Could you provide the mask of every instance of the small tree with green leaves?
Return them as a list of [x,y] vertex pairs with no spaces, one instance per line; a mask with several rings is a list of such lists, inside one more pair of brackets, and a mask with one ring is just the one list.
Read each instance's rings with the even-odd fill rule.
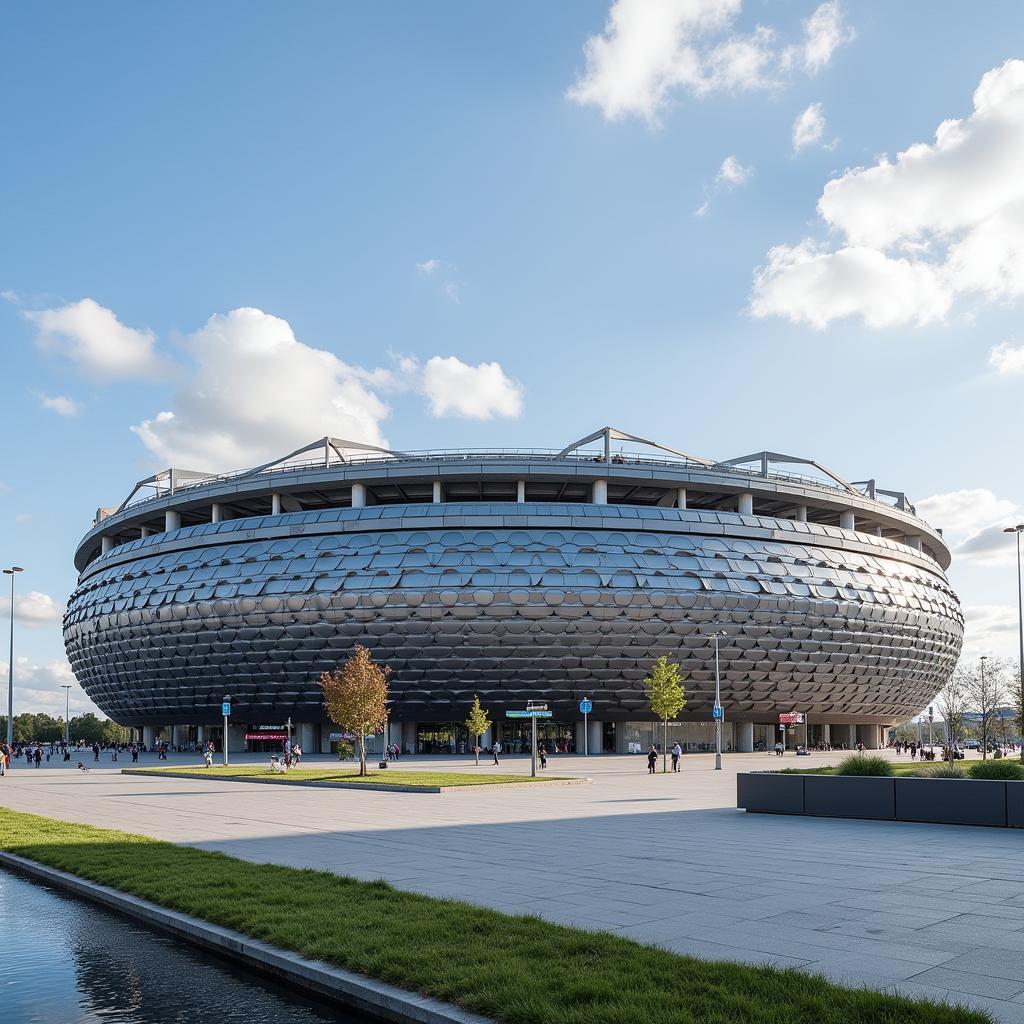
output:
[[345,730],[355,734],[360,760],[360,776],[367,775],[366,752],[366,735],[368,731],[382,729],[387,721],[388,682],[389,668],[377,666],[367,648],[357,644],[354,653],[339,669],[323,673],[319,680],[328,716]]
[[472,706],[465,724],[471,736],[475,737],[474,749],[476,765],[479,765],[479,758],[480,742],[483,735],[491,726],[491,722],[486,712],[481,706],[478,695],[475,694]]
[[667,771],[667,725],[669,720],[676,718],[686,705],[685,689],[682,684],[685,677],[681,674],[677,663],[669,662],[666,656],[661,656],[653,664],[650,673],[643,681],[646,696],[652,713],[663,722],[663,773]]

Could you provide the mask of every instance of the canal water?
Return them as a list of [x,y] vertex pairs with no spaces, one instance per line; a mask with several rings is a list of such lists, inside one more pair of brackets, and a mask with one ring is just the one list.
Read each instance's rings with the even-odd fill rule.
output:
[[147,1024],[215,1022],[219,1024],[309,1024],[328,1021],[359,1024],[363,1017],[304,999],[299,994],[163,934],[137,925],[125,918],[0,869],[0,1021],[5,1024]]

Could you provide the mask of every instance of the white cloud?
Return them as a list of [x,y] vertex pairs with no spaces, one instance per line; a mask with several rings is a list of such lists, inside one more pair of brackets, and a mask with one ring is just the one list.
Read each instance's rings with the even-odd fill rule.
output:
[[794,151],[798,152],[806,146],[819,143],[822,138],[825,129],[826,123],[821,103],[812,103],[798,115],[794,122],[792,130],[792,143]]
[[391,412],[381,393],[412,390],[426,394],[433,416],[454,415],[481,419],[519,414],[522,404],[520,391],[495,362],[469,366],[452,357],[432,357],[423,368],[415,358],[399,357],[391,369],[367,369],[347,363],[332,352],[312,348],[297,339],[287,321],[250,307],[213,316],[183,343],[195,366],[174,397],[173,409],[163,411],[131,428],[162,464],[216,472],[252,466],[283,455],[325,435],[387,447],[381,424]]
[[89,375],[101,379],[152,378],[160,376],[167,368],[155,351],[156,336],[149,330],[131,328],[122,323],[112,311],[100,305],[89,297],[59,308],[24,312],[24,316],[38,327],[37,344],[45,350],[61,354]]
[[596,105],[609,122],[636,115],[654,128],[677,91],[702,96],[718,91],[737,91],[775,88],[795,66],[814,74],[829,61],[835,48],[853,37],[844,25],[837,0],[824,3],[805,22],[802,42],[779,48],[774,28],[759,25],[747,35],[733,31],[742,0],[615,0],[609,11],[602,34],[589,37],[584,46],[586,69],[567,92],[568,98],[583,105]]
[[1015,538],[1003,530],[1024,520],[1024,509],[1014,501],[999,497],[988,489],[976,488],[933,495],[915,503],[917,512],[930,524],[943,530],[944,539],[950,544],[954,558],[959,562],[967,560],[979,562],[1006,562],[1015,558]]
[[38,397],[41,407],[47,410],[52,411],[61,416],[70,418],[78,415],[82,408],[80,403],[70,398],[63,396],[49,396],[41,393]]
[[429,401],[431,413],[435,416],[454,415],[465,418],[488,420],[495,417],[514,418],[521,414],[523,406],[522,388],[506,375],[499,364],[494,362],[469,365],[453,356],[446,357],[434,356],[425,365],[422,375],[422,389]]
[[990,350],[988,362],[1000,375],[1011,375],[1024,374],[1024,346],[1014,346],[1008,341],[1003,341],[995,346]]
[[753,172],[753,166],[743,166],[734,155],[729,155],[723,160],[716,178],[716,184],[730,187],[734,187],[744,184],[751,176]]
[[20,296],[14,291],[9,289],[0,290],[0,299],[12,304],[18,304],[20,301]]
[[[47,594],[35,590],[23,595],[15,595],[14,618],[30,627],[59,623],[63,618],[64,607]],[[0,612],[7,613],[10,608],[10,597],[1,597],[0,602]]]
[[830,230],[844,240],[835,248],[807,239],[793,246],[780,245],[769,251],[767,264],[756,272],[750,312],[757,317],[776,315],[822,327],[838,318],[860,316],[872,327],[943,320],[958,297],[973,294],[992,300],[1015,298],[1024,292],[1024,78],[1024,60],[1011,60],[984,74],[974,95],[974,112],[967,118],[940,123],[933,144],[918,143],[898,154],[894,162],[885,157],[872,167],[851,169],[826,185],[817,208]]
[[460,282],[456,279],[457,268],[452,264],[436,258],[432,258],[416,264],[417,271],[424,276],[435,279],[443,295],[456,303],[460,303]]
[[164,411],[132,428],[146,446],[164,463],[192,469],[220,471],[255,465],[326,435],[386,446],[380,425],[390,410],[368,385],[367,374],[327,351],[312,348],[297,340],[288,322],[251,307],[212,316],[204,326],[185,340],[184,345],[196,367],[176,393],[173,411]]
[[[31,662],[28,658],[17,656],[14,663],[14,687],[15,715],[26,713],[47,713],[57,717],[64,717],[66,696],[69,700],[71,716],[89,712],[103,716],[98,708],[78,686],[69,662],[64,657],[56,658],[42,664]],[[0,677],[7,679],[9,662],[4,661],[0,663]],[[72,688],[68,694],[61,688],[65,684],[71,684]]]
[[963,609],[965,625],[964,649],[960,659],[961,664],[973,662],[981,655],[993,655],[997,657],[1012,657],[1016,660],[1018,653],[1018,613],[1016,607],[1008,605],[966,605]]

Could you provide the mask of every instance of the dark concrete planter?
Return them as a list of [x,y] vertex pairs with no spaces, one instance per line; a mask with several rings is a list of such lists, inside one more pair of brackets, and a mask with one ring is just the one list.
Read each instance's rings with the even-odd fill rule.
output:
[[848,776],[819,776],[809,775],[804,777],[804,813],[810,815],[861,818],[895,819],[895,781],[892,777]]
[[804,776],[766,773],[742,773],[737,775],[737,805],[749,811],[763,813],[804,814]]
[[845,776],[795,775],[761,772],[737,774],[737,806],[753,813],[802,814],[806,815],[997,827],[1024,827],[1024,781]]
[[896,780],[896,809],[899,820],[1003,827],[1007,826],[1006,795],[1007,782],[987,780],[934,779],[900,778]]

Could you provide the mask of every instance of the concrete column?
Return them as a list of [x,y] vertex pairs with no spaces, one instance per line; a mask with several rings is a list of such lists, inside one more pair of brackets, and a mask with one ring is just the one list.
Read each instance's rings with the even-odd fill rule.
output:
[[685,488],[677,488],[677,508],[684,511],[687,507],[687,492]]
[[857,738],[857,732],[856,725],[851,724],[843,726],[835,726],[839,732],[838,743],[846,742],[847,748],[852,750],[856,748]]
[[877,525],[874,529],[874,535],[877,537],[883,537],[883,529],[881,525]]
[[271,496],[272,503],[271,514],[276,516],[282,514],[281,494],[274,492]]
[[906,544],[913,549],[919,551],[922,549],[922,539],[920,535],[906,536]]
[[753,495],[747,491],[738,495],[737,504],[738,513],[742,515],[753,515]]
[[197,742],[202,746],[207,740],[207,727],[203,725],[199,725],[197,728]]
[[165,511],[165,531],[170,531],[179,529],[181,525],[180,511],[169,509]]
[[[489,749],[493,743],[494,729],[493,731],[493,724],[492,727],[487,729],[481,738],[480,743],[482,749]],[[400,742],[400,748],[402,745]]]
[[821,741],[827,745],[831,744],[831,728],[829,723],[822,723],[820,727],[821,735]]
[[316,749],[317,738],[316,734],[317,732],[315,723],[300,723],[294,734],[304,752],[314,753]]
[[880,748],[880,730],[878,725],[874,724],[870,724],[860,727],[861,736],[865,746],[868,749],[874,750]]
[[101,538],[101,554],[107,554],[114,546],[114,539],[104,534]]
[[855,519],[855,513],[851,510],[841,510],[840,515],[840,527],[849,530],[856,530]]
[[211,523],[218,523],[222,522],[224,518],[223,513],[223,506],[219,503],[213,503],[211,506]]
[[577,754],[582,754],[584,749],[584,740],[587,730],[581,717],[575,724],[574,731],[575,750]]
[[443,501],[442,484],[440,480],[434,480],[432,486],[432,503],[440,503]]
[[736,736],[736,747],[738,752],[746,753],[753,752],[753,723],[749,722],[738,722],[734,724]]
[[143,525],[140,529],[140,539],[143,539],[152,535],[155,532],[150,528]]
[[516,499],[517,503],[524,503],[526,499],[525,494],[525,490],[526,480],[517,480],[517,497]]
[[607,480],[600,479],[593,482],[592,489],[592,503],[599,504],[607,504]]
[[187,728],[182,725],[173,725],[171,728],[170,742],[173,747],[178,747],[185,744],[187,735]]
[[151,726],[144,726],[142,731],[143,733],[143,742],[147,749],[151,750],[155,742],[157,734],[157,727]]
[[361,483],[352,483],[352,495],[351,506],[354,508],[366,507],[366,486]]
[[229,744],[228,748],[229,752],[244,752],[245,746],[245,725],[229,724]]
[[595,720],[589,716],[587,725],[588,733],[588,754],[598,754],[602,753],[603,730],[603,723]]

